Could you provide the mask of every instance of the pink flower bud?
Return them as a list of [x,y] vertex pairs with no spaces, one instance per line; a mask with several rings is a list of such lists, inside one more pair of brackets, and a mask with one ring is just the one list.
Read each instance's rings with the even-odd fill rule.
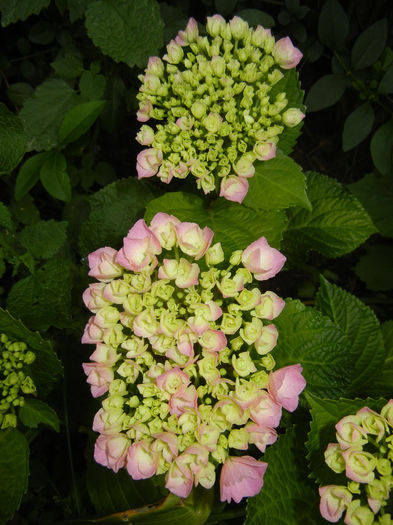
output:
[[109,390],[109,384],[113,381],[114,377],[114,373],[112,367],[107,367],[99,363],[84,363],[82,364],[84,372],[87,376],[87,383],[91,385],[91,392],[93,397],[97,397],[102,395]]
[[153,112],[153,107],[151,101],[145,101],[140,103],[139,109],[137,113],[137,120],[140,122],[145,122],[149,120],[152,116]]
[[361,425],[361,418],[356,415],[350,415],[342,418],[335,426],[336,430],[336,438],[342,450],[349,448],[353,446],[361,446],[368,442],[367,434],[364,430]]
[[82,344],[95,344],[103,341],[104,335],[104,330],[94,322],[95,320],[95,316],[92,316],[89,320],[85,327],[83,335],[81,340]]
[[95,350],[90,357],[91,360],[106,366],[109,367],[113,365],[120,357],[114,348],[109,345],[98,343]]
[[191,263],[185,259],[181,258],[178,267],[175,283],[179,288],[187,288],[198,284],[198,278],[200,271],[200,269],[197,263]]
[[275,60],[281,68],[286,69],[290,69],[296,66],[300,61],[303,55],[298,48],[294,47],[289,37],[285,37],[276,42],[272,53]]
[[152,451],[150,442],[148,440],[144,440],[135,443],[129,447],[127,457],[127,471],[134,480],[145,479],[149,478],[155,474],[158,466],[158,454]]
[[138,174],[138,179],[154,176],[157,172],[159,167],[161,164],[163,159],[161,151],[153,148],[149,148],[141,151],[137,156],[137,162],[136,167]]
[[256,280],[265,280],[275,276],[282,268],[286,260],[285,256],[277,250],[269,245],[265,237],[262,237],[252,243],[243,251],[242,258],[242,263],[250,272],[254,273]]
[[172,462],[166,475],[166,480],[165,487],[174,494],[180,497],[185,498],[190,494],[193,484],[193,476],[190,470],[180,469],[176,461]]
[[227,501],[229,504],[232,499],[238,504],[243,497],[251,497],[257,495],[260,491],[263,485],[263,477],[267,467],[267,463],[258,461],[250,456],[243,456],[239,457],[228,457],[222,468],[220,480],[220,489],[221,501]]
[[225,334],[219,330],[208,329],[210,330],[205,331],[203,335],[198,339],[199,344],[201,345],[204,351],[211,352],[219,352],[225,348],[227,344],[227,340]]
[[178,241],[180,247],[183,252],[193,257],[197,260],[203,257],[205,253],[210,246],[214,233],[209,227],[206,227],[202,230],[196,223],[182,222],[176,226]]
[[171,397],[169,403],[169,409],[171,414],[175,414],[179,416],[189,408],[197,409],[197,393],[196,389],[194,385],[187,386],[189,387],[184,387],[173,395]]
[[148,61],[147,70],[146,68],[146,73],[150,73],[159,77],[160,77],[164,74],[165,68],[164,70],[164,65],[161,59],[160,58],[155,56],[151,56]]
[[268,391],[272,395],[276,402],[283,406],[288,411],[292,412],[297,408],[300,394],[304,389],[306,385],[306,381],[302,375],[302,368],[300,364],[284,367],[272,373],[269,378]]
[[263,161],[269,160],[275,157],[276,155],[276,147],[275,143],[271,142],[256,142],[253,148],[253,151],[257,159]]
[[249,154],[245,154],[240,157],[233,166],[234,171],[239,177],[250,178],[254,176],[255,172],[255,168],[253,164],[254,157]]
[[156,378],[156,383],[159,388],[172,395],[178,392],[185,387],[187,387],[190,381],[188,374],[182,371],[178,367],[174,367],[163,374]]
[[155,235],[160,242],[162,247],[169,250],[177,243],[176,227],[180,222],[177,218],[171,215],[164,213],[158,212],[152,219],[150,223],[150,229]]
[[239,40],[247,36],[249,29],[248,23],[240,18],[240,17],[235,16],[230,20],[229,24],[233,37],[237,40]]
[[261,355],[265,355],[271,351],[277,344],[278,332],[276,327],[273,323],[269,325],[263,326],[260,337],[255,341],[255,347],[257,352]]
[[264,454],[267,445],[270,445],[277,441],[278,436],[276,431],[272,428],[265,426],[260,426],[254,423],[248,423],[245,428],[249,434],[249,443],[255,444],[258,449]]
[[111,435],[101,435],[97,438],[94,449],[94,458],[96,462],[111,469],[117,473],[119,469],[125,466],[126,457],[130,442],[124,434],[113,434]]
[[136,137],[136,140],[142,145],[150,145],[154,140],[154,131],[150,126],[144,125],[143,125],[138,133]]
[[138,272],[154,268],[157,264],[156,254],[160,254],[162,250],[161,245],[159,241],[151,230],[147,226],[144,220],[140,219],[134,225],[123,240],[123,248],[117,253],[116,261],[127,269]]
[[234,175],[231,175],[222,179],[220,187],[220,196],[225,198],[228,200],[240,203],[242,202],[248,191],[249,184],[246,178],[238,177]]
[[260,394],[256,401],[250,406],[250,411],[251,419],[260,426],[266,426],[272,428],[278,427],[281,417],[282,413],[282,409],[281,405],[276,402],[271,395],[268,394],[265,390],[261,390]]
[[171,40],[169,44],[166,46],[167,52],[168,53],[163,56],[163,60],[164,60],[171,64],[178,64],[182,59],[184,55],[184,53],[182,47],[175,40]]
[[110,247],[103,247],[105,248],[100,248],[88,255],[88,261],[90,269],[88,275],[95,278],[100,281],[104,282],[108,282],[113,279],[122,275],[123,269],[116,262],[116,257],[118,253],[116,250]]
[[261,295],[261,300],[260,304],[255,307],[255,311],[257,316],[264,319],[272,320],[279,316],[281,312],[285,306],[285,301],[273,292],[272,291],[268,291]]
[[82,298],[86,307],[91,311],[95,313],[101,308],[110,304],[110,300],[107,299],[104,295],[104,290],[107,285],[103,282],[89,284],[89,288],[84,291]]
[[188,22],[185,31],[180,31],[175,39],[176,43],[182,46],[184,46],[195,41],[199,34],[198,25],[195,19],[191,17]]
[[207,32],[213,37],[219,36],[222,32],[226,26],[226,24],[225,20],[221,15],[217,14],[216,14],[211,17],[207,17],[207,21],[206,28]]
[[337,522],[346,508],[352,500],[352,495],[348,489],[343,486],[329,485],[319,488],[319,494],[321,498],[320,505],[320,512],[323,518],[330,522]]

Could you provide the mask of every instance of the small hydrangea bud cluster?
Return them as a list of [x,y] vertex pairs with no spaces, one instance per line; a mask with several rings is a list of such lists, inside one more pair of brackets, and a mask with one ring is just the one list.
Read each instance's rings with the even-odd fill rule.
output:
[[31,376],[26,375],[24,368],[35,360],[35,354],[29,350],[24,342],[11,342],[5,334],[0,334],[0,390],[1,394],[0,401],[0,428],[4,429],[8,427],[16,427],[17,423],[17,416],[15,412],[16,408],[24,405],[24,395],[33,394],[37,391]]
[[255,174],[254,161],[272,159],[275,155],[279,136],[286,127],[295,127],[305,116],[298,108],[289,108],[285,91],[271,96],[272,87],[283,77],[283,71],[296,67],[302,56],[301,52],[293,46],[288,36],[276,42],[270,31],[259,26],[253,31],[245,21],[235,16],[228,24],[219,14],[207,19],[207,36],[200,36],[196,21],[191,17],[185,30],[167,45],[167,52],[162,60],[158,57],[151,57],[144,75],[139,76],[142,83],[138,97],[140,102],[137,118],[140,122],[146,122],[151,118],[163,122],[153,127],[143,124],[136,138],[139,143],[148,147],[137,155],[137,166],[138,178],[157,176],[162,182],[169,183],[173,177],[183,179],[190,173],[195,179],[197,186],[206,194],[219,187],[220,195],[231,201],[242,202],[248,190],[248,178]]
[[166,474],[166,487],[177,496],[186,497],[194,484],[209,488],[214,484],[218,465],[223,464],[221,475],[221,499],[229,501],[259,493],[267,464],[248,456],[230,457],[231,450],[238,454],[254,445],[262,452],[277,439],[277,430],[283,407],[291,412],[297,407],[299,394],[306,387],[299,364],[272,371],[276,362],[271,354],[277,340],[277,330],[273,322],[286,304],[272,291],[261,292],[254,280],[262,281],[274,276],[283,266],[285,257],[262,237],[246,248],[232,253],[228,266],[220,243],[212,244],[213,231],[207,227],[201,229],[196,223],[182,222],[173,216],[158,212],[148,227],[142,218],[131,228],[119,251],[109,247],[101,248],[89,255],[90,275],[98,280],[83,293],[84,304],[94,313],[86,326],[81,342],[97,345],[90,362],[83,365],[93,397],[106,395],[94,419],[93,430],[100,433],[95,445],[95,460],[116,472],[125,466],[134,480],[148,478],[156,474]]
[[392,515],[384,511],[390,497],[390,491],[393,485],[393,400],[390,400],[382,409],[380,413],[375,412],[367,407],[362,408],[354,415],[345,416],[336,425],[336,435],[337,443],[330,443],[325,452],[325,461],[330,468],[338,474],[344,473],[349,480],[346,486],[342,485],[332,485],[321,487],[319,491],[321,497],[320,506],[321,515],[330,522],[338,522],[345,510],[344,524],[349,525],[369,525],[374,524],[393,525]]

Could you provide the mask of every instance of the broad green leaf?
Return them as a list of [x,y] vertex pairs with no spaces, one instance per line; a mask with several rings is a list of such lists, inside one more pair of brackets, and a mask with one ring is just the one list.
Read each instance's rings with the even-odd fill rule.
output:
[[373,378],[381,369],[384,359],[384,346],[379,323],[373,311],[367,306],[354,296],[342,289],[330,283],[321,276],[321,284],[316,297],[316,306],[323,314],[328,316],[347,336],[351,344],[351,360],[354,365],[354,371],[349,392],[361,395]]
[[42,9],[48,7],[50,0],[0,0],[1,23],[3,27],[21,20],[21,21],[25,20],[30,16],[34,14],[38,14]]
[[39,221],[40,219],[39,211],[30,195],[25,195],[22,199],[18,200],[12,200],[10,205],[10,209],[14,217],[22,224],[32,224]]
[[32,26],[28,33],[28,37],[29,41],[35,44],[43,45],[45,46],[51,43],[55,39],[56,33],[56,29],[54,24],[49,22],[43,21],[39,21]]
[[359,260],[354,268],[356,274],[366,285],[369,290],[378,291],[387,291],[393,289],[393,274],[392,270],[393,266],[393,246],[375,245],[367,246],[366,253],[359,258]]
[[47,80],[36,88],[33,95],[26,101],[20,113],[20,116],[23,122],[27,139],[27,151],[37,150],[35,151],[50,150],[58,145],[58,131],[65,115],[70,108],[75,104],[76,96],[73,90],[64,80],[58,79]]
[[37,399],[26,398],[23,406],[19,410],[19,418],[26,427],[37,428],[40,423],[44,424],[52,428],[58,433],[60,429],[60,424],[59,419],[55,411],[48,405],[44,402]]
[[51,66],[58,76],[69,79],[73,79],[79,77],[83,70],[83,60],[81,54],[72,49],[61,54],[50,64]]
[[134,178],[130,178],[117,181],[94,194],[89,198],[91,210],[90,215],[88,220],[82,224],[79,239],[79,249],[83,256],[96,249],[105,245],[117,248],[121,246],[122,240],[137,219],[139,219],[143,214],[145,206],[154,195],[148,183],[140,181],[139,182]]
[[43,165],[47,159],[50,153],[40,153],[31,157],[24,162],[21,167],[19,171],[16,179],[15,188],[15,196],[16,200],[22,199],[35,185],[39,181],[40,177],[40,172]]
[[383,236],[388,237],[393,237],[393,216],[392,212],[393,192],[393,179],[390,174],[382,175],[372,173],[365,176],[357,182],[353,183],[348,186],[350,190],[358,199],[367,211],[376,227]]
[[47,221],[41,221],[32,225],[27,226],[19,233],[18,238],[22,245],[36,258],[48,259],[57,253],[64,243],[67,237],[66,232],[68,223],[64,221],[58,221],[51,220]]
[[238,2],[238,0],[214,0],[214,2],[217,12],[221,14],[225,17],[230,15],[233,11],[235,9],[236,5]]
[[18,116],[9,111],[5,104],[0,103],[0,174],[11,172],[19,163],[22,158],[25,151],[26,139],[22,122]]
[[31,96],[34,91],[31,85],[25,82],[17,82],[10,85],[7,89],[7,96],[12,103],[17,107],[22,106],[26,100]]
[[47,192],[54,198],[64,201],[69,201],[71,198],[71,186],[69,177],[66,171],[67,165],[66,160],[63,154],[57,151],[51,151],[48,155],[40,170],[40,180]]
[[0,201],[0,228],[4,228],[10,230],[14,228],[11,216],[11,214],[7,207],[4,203]]
[[329,443],[336,442],[336,433],[335,426],[343,416],[354,414],[363,407],[367,406],[373,410],[379,411],[384,405],[386,401],[382,399],[377,400],[371,399],[323,399],[319,398],[314,395],[306,394],[306,397],[311,409],[312,421],[310,425],[310,430],[306,444],[308,451],[308,458],[312,477],[316,479],[318,483],[323,485],[332,484],[342,484],[340,476],[332,471],[326,464],[324,458],[324,453]]
[[268,466],[264,476],[264,484],[259,494],[247,500],[247,517],[244,525],[266,525],[274,522],[274,525],[292,525],[296,524],[309,525],[322,525],[326,523],[319,515],[318,509],[319,501],[318,493],[314,483],[307,479],[307,467],[302,463],[305,453],[303,440],[299,444],[298,429],[295,427],[288,430],[284,435],[280,435],[277,442],[267,448],[266,453],[262,456],[262,460],[267,462]]
[[255,163],[256,173],[249,181],[249,190],[244,200],[244,204],[249,207],[255,209],[278,209],[287,208],[296,205],[311,210],[311,206],[306,193],[306,181],[305,176],[300,166],[290,158],[282,155],[268,161],[260,162]]
[[392,398],[393,372],[393,320],[385,321],[381,326],[381,330],[383,335],[385,350],[385,360],[378,374],[374,379],[371,385],[368,386],[368,391],[375,396],[385,396],[387,399]]
[[181,192],[174,193],[168,193],[149,202],[146,208],[145,220],[149,222],[155,214],[161,211],[172,214],[182,221],[197,222],[201,227],[208,226],[214,231],[214,242],[221,242],[224,250],[228,254],[237,249],[243,249],[261,236],[265,236],[271,245],[278,247],[285,227],[285,218],[283,213],[278,211],[263,211],[252,210],[246,206],[227,201],[219,198],[211,207],[207,208],[204,200],[195,195]]
[[70,19],[71,23],[72,23],[79,19],[83,18],[87,7],[93,0],[67,0],[67,5],[69,12]]
[[346,88],[346,80],[344,76],[339,74],[327,74],[318,79],[311,87],[305,99],[305,103],[308,112],[318,111],[330,107],[340,100]]
[[71,295],[73,267],[67,260],[54,258],[47,261],[45,265],[32,275],[16,282],[11,289],[7,301],[7,306],[11,314],[21,318],[29,328],[42,331],[47,330],[50,325],[61,329],[69,326],[71,319]]
[[46,395],[50,390],[59,375],[62,375],[62,365],[53,349],[52,344],[48,341],[44,340],[39,333],[30,331],[19,319],[15,319],[9,312],[0,308],[0,332],[4,333],[16,341],[22,341],[26,343],[29,349],[35,353],[36,359],[29,367],[29,373],[33,379],[40,397]]
[[326,0],[320,13],[318,24],[318,32],[319,40],[325,45],[331,49],[341,51],[345,48],[345,44],[349,29],[349,21],[348,16],[338,0]]
[[312,206],[312,211],[296,208],[288,209],[289,223],[284,238],[283,252],[294,253],[306,252],[310,250],[314,250],[328,257],[338,257],[352,251],[365,241],[376,229],[369,216],[360,203],[346,188],[333,179],[315,172],[308,172],[307,177],[307,193]]
[[375,166],[379,172],[385,175],[391,170],[392,166],[393,140],[393,120],[390,120],[378,128],[371,139],[370,148],[372,160]]
[[8,429],[6,430],[0,430],[0,470],[1,474],[0,479],[0,523],[5,524],[13,517],[14,513],[19,507],[23,496],[27,489],[29,472],[29,449],[27,441],[21,432],[15,429]]
[[79,87],[81,95],[89,100],[97,100],[103,97],[105,92],[106,80],[104,76],[99,74],[95,74],[90,71],[84,71],[80,78]]
[[180,7],[176,7],[168,5],[168,4],[164,2],[160,4],[160,11],[163,22],[164,22],[163,37],[164,42],[168,42],[174,38],[175,38],[179,30],[184,30],[188,22],[188,18],[186,18],[185,14]]
[[382,94],[389,94],[393,93],[393,63],[385,73],[380,82],[378,86],[378,92]]
[[257,9],[243,9],[237,13],[237,16],[248,22],[250,27],[256,27],[258,24],[265,28],[271,28],[275,26],[275,22],[273,17],[269,14],[264,11]]
[[343,133],[342,137],[343,151],[348,151],[350,150],[359,144],[368,136],[372,129],[375,116],[373,108],[368,102],[366,102],[354,110],[346,119],[344,123]]
[[102,111],[105,105],[105,101],[101,100],[96,101],[90,101],[73,107],[66,115],[61,125],[59,132],[59,140],[61,144],[67,144],[73,142],[89,130],[96,120]]
[[136,65],[141,68],[145,67],[149,56],[158,54],[163,43],[162,38],[163,23],[161,18],[158,3],[154,0],[141,0],[131,2],[127,0],[97,0],[88,5],[86,12],[86,18],[85,23],[88,35],[96,46],[106,55],[110,56],[115,62],[124,62],[131,67]]
[[383,18],[373,24],[361,33],[357,38],[353,46],[351,54],[351,60],[354,71],[373,65],[378,60],[384,49],[386,44],[388,31],[388,22],[386,18]]
[[350,382],[352,370],[350,358],[350,343],[346,334],[327,317],[323,315],[317,310],[310,307],[306,307],[299,301],[289,300],[282,313],[275,321],[279,333],[278,342],[273,354],[279,368],[289,365],[300,363],[303,368],[303,374],[307,382],[306,391],[325,397],[338,397],[346,393]]

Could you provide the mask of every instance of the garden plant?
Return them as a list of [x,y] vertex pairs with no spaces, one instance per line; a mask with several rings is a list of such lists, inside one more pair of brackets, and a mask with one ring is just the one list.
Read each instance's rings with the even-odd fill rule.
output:
[[389,293],[393,288],[393,86],[392,11],[389,1],[289,0],[176,0],[0,0],[0,513],[0,524],[176,524],[315,525],[332,522],[350,525],[393,524],[393,301]]

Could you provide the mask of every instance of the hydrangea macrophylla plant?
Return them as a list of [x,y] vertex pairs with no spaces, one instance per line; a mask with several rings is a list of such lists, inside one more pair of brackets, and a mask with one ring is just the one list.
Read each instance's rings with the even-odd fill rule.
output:
[[160,122],[152,127],[143,123],[136,140],[146,147],[137,157],[138,178],[157,176],[167,184],[174,178],[194,177],[197,185],[206,194],[218,188],[222,197],[241,203],[248,190],[248,179],[255,174],[254,161],[274,158],[279,137],[285,127],[294,127],[305,117],[299,108],[289,107],[285,91],[272,95],[272,88],[283,76],[286,70],[296,67],[303,55],[286,37],[276,42],[270,31],[259,26],[252,30],[245,21],[235,16],[228,24],[219,14],[207,18],[207,36],[199,35],[197,23],[192,17],[185,28],[167,46],[167,51],[162,60],[158,57],[151,57],[144,75],[139,76],[142,83],[138,96],[139,102],[138,120],[144,123],[152,119]]
[[37,391],[34,383],[30,376],[26,375],[25,367],[31,364],[35,359],[35,354],[29,350],[25,342],[10,341],[6,334],[0,334],[0,390],[1,394],[0,401],[0,428],[17,427],[17,418],[16,409],[24,405],[24,395],[33,394]]
[[319,488],[320,498],[320,514],[329,522],[338,522],[345,510],[344,524],[349,525],[369,525],[373,524],[388,525],[393,523],[392,515],[384,509],[388,503],[393,482],[393,400],[390,400],[382,409],[380,413],[375,412],[367,407],[362,408],[354,415],[345,416],[336,425],[336,433],[337,443],[330,443],[325,452],[325,461],[330,468],[338,474],[344,473],[348,480],[347,485],[329,485]]
[[256,281],[264,281],[278,273],[284,264],[285,257],[262,237],[243,250],[234,251],[227,264],[220,242],[212,245],[213,231],[207,227],[201,229],[196,223],[182,222],[173,216],[158,212],[148,227],[142,218],[130,229],[119,252],[107,246],[89,254],[90,275],[98,280],[83,293],[84,304],[94,313],[86,326],[81,342],[97,345],[90,362],[83,365],[93,396],[105,396],[94,420],[93,429],[100,434],[95,445],[95,460],[116,472],[125,466],[134,480],[148,478],[156,474],[166,474],[166,487],[177,496],[186,497],[194,484],[209,488],[215,483],[217,467],[222,464],[220,484],[222,501],[236,500],[259,493],[267,465],[245,453],[252,444],[262,452],[275,441],[283,407],[291,412],[296,409],[299,395],[306,385],[299,364],[273,371],[275,362],[271,352],[276,344],[278,333],[273,321],[281,312],[286,303],[272,291],[261,292]]

